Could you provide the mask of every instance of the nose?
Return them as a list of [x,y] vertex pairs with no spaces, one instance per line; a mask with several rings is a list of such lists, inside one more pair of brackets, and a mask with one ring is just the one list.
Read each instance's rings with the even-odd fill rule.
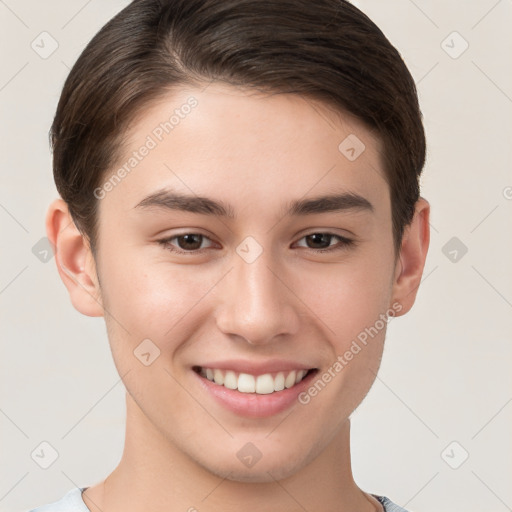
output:
[[248,263],[234,254],[234,267],[224,281],[218,308],[216,312],[217,327],[224,333],[231,336],[242,338],[247,342],[253,345],[261,345],[270,343],[287,335],[296,334],[299,328],[299,321],[300,317],[298,308],[300,301],[293,293],[293,285],[282,270],[265,251],[255,261]]

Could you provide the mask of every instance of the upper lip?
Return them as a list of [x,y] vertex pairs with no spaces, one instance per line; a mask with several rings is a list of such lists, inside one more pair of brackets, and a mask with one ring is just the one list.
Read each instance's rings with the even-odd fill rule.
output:
[[273,373],[282,371],[285,372],[295,370],[309,370],[315,368],[314,366],[304,364],[288,360],[276,359],[271,359],[271,360],[259,362],[243,360],[222,360],[205,362],[194,366],[199,366],[202,368],[207,368],[233,371],[237,373],[244,373],[254,375],[260,375],[268,373]]

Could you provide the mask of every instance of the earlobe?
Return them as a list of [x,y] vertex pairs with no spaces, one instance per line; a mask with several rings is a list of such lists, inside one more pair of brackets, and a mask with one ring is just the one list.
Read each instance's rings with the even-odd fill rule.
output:
[[393,286],[393,302],[398,302],[403,306],[398,317],[408,312],[414,304],[418,288],[420,284],[427,255],[430,239],[430,226],[429,222],[430,212],[430,205],[424,198],[420,198],[416,203],[414,216],[410,225],[406,227],[402,241],[400,254],[396,264],[394,281]]
[[49,207],[46,218],[46,225],[47,237],[54,246],[56,251],[55,258],[59,274],[69,293],[72,304],[81,313],[88,316],[103,316],[103,308],[100,290],[94,259],[88,242],[75,226],[70,214],[66,203],[61,199],[57,199]]

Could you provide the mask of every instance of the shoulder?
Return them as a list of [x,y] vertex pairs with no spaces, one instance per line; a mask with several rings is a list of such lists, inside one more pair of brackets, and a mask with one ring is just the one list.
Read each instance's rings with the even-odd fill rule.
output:
[[373,494],[371,495],[376,498],[383,506],[385,512],[408,512],[407,510],[394,503],[388,498],[384,496],[381,496]]
[[90,512],[86,506],[82,498],[82,492],[84,488],[77,487],[67,492],[60,500],[59,500],[49,504],[38,507],[29,511],[30,512]]

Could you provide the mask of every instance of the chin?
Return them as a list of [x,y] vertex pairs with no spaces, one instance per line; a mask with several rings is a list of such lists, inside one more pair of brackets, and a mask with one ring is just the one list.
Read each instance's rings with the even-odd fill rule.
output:
[[280,456],[274,453],[271,460],[264,456],[251,467],[245,467],[237,458],[235,465],[231,459],[222,465],[212,465],[199,462],[203,468],[219,477],[235,482],[246,483],[267,483],[285,479],[292,476],[308,464],[305,453],[301,459],[301,454],[296,452],[291,454],[283,454]]

